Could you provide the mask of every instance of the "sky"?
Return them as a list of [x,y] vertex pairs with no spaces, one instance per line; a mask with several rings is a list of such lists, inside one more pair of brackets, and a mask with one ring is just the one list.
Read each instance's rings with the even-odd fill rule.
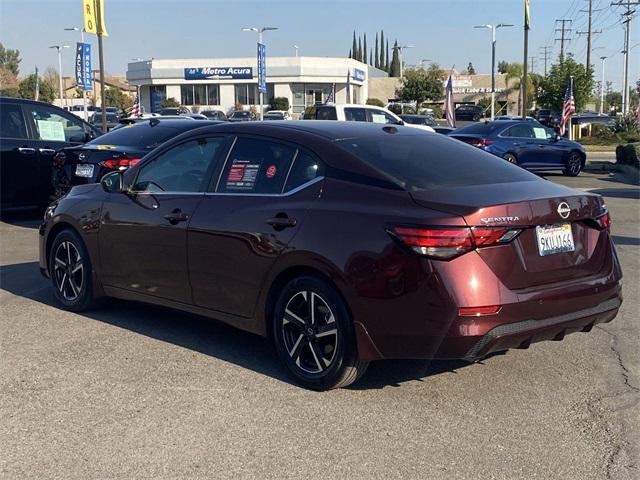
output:
[[[277,26],[279,30],[265,33],[268,56],[294,56],[294,44],[299,46],[300,55],[317,56],[346,56],[351,46],[353,31],[367,34],[368,46],[373,46],[376,31],[383,29],[389,40],[416,47],[404,51],[405,64],[419,64],[422,59],[430,59],[445,67],[465,68],[471,61],[478,73],[490,73],[490,30],[472,28],[482,23],[511,23],[517,27],[499,29],[497,36],[497,59],[522,62],[524,0],[175,0],[105,0],[105,20],[110,37],[104,38],[105,70],[112,75],[124,75],[128,62],[135,58],[217,58],[255,55],[255,34],[240,31],[243,26]],[[57,66],[57,54],[48,46],[59,44],[73,45],[79,38],[79,32],[66,32],[63,28],[82,25],[82,0],[0,0],[0,40],[6,48],[20,49],[22,59],[21,73],[32,72],[36,65],[43,71],[48,65]],[[587,14],[579,10],[587,8],[588,0],[531,0],[530,56],[535,56],[534,71],[542,73],[544,66],[541,47],[550,46],[549,63],[556,60],[559,52],[555,19],[573,19],[566,49],[584,63],[586,54],[586,37],[575,33],[586,30]],[[612,7],[609,0],[594,0],[593,29],[604,32],[595,36],[592,58],[596,68],[596,81],[601,77],[601,56],[607,56],[605,78],[618,88],[622,85],[624,28],[620,22],[622,7]],[[640,76],[640,12],[632,23],[630,82],[634,83]],[[63,74],[68,77],[73,71],[73,49],[67,49],[63,57]],[[96,47],[96,37],[88,34],[87,39]]]

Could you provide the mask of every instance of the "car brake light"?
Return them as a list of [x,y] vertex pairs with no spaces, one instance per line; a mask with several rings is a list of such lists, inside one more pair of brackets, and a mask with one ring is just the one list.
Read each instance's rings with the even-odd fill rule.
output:
[[439,259],[452,259],[476,248],[492,246],[510,242],[520,233],[520,229],[474,227],[431,227],[427,228],[405,227],[395,227],[388,231],[390,235],[419,254]]
[[502,306],[482,306],[480,307],[460,307],[458,311],[458,316],[477,316],[492,315],[497,314],[500,310]]
[[141,158],[124,158],[122,159],[111,159],[101,162],[101,166],[102,165],[108,168],[114,169],[127,168],[131,167],[140,162]]
[[470,140],[470,145],[477,147],[483,147],[491,145],[493,141],[485,139],[475,139],[471,141]]
[[595,218],[595,220],[599,227],[604,230],[610,231],[611,219],[609,211],[605,211],[605,213]]

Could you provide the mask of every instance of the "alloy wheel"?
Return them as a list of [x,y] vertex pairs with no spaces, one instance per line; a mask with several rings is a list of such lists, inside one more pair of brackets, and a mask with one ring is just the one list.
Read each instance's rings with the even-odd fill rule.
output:
[[314,374],[321,374],[330,367],[335,358],[339,339],[339,332],[334,315],[326,300],[314,291],[306,290],[295,293],[286,304],[282,321],[283,338],[286,351],[297,367],[307,373]]
[[573,175],[577,175],[580,172],[581,166],[580,156],[574,153],[569,157],[568,168],[569,172]]
[[84,267],[82,259],[78,249],[71,241],[62,241],[56,249],[54,256],[53,275],[56,287],[62,296],[69,301],[73,301],[77,299],[82,291],[84,279]]

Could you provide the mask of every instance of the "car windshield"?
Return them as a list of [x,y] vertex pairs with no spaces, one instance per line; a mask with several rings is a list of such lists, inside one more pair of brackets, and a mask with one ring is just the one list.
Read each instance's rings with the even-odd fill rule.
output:
[[437,188],[540,180],[537,176],[511,164],[498,157],[445,136],[411,135],[392,135],[340,140],[336,144],[392,179],[405,190],[412,191]]
[[242,111],[236,111],[238,112],[233,112],[232,117],[237,118],[249,117],[250,112]]
[[152,148],[175,136],[183,130],[164,126],[160,124],[152,126],[146,123],[135,123],[116,129],[88,142],[89,145],[112,145],[129,146],[143,148]]

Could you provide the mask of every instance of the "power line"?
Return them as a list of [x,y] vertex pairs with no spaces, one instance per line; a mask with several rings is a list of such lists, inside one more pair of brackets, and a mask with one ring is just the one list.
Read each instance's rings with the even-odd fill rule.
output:
[[593,0],[588,0],[588,10],[580,10],[580,12],[584,12],[588,13],[588,28],[586,32],[577,32],[578,35],[587,34],[587,49],[586,66],[586,70],[589,71],[591,64],[592,38],[593,34],[598,33],[602,33],[602,30],[594,32],[592,29],[593,5]]
[[547,65],[549,56],[549,52],[548,51],[553,48],[548,46],[544,46],[539,49],[543,51],[544,67],[544,75],[546,78],[547,74]]
[[556,28],[554,32],[561,32],[561,38],[555,38],[555,41],[560,41],[560,58],[561,62],[564,59],[565,43],[571,40],[567,38],[567,34],[571,32],[573,29],[565,27],[568,23],[570,26],[573,21],[572,19],[556,19],[556,26],[559,22],[561,24],[561,28]]

